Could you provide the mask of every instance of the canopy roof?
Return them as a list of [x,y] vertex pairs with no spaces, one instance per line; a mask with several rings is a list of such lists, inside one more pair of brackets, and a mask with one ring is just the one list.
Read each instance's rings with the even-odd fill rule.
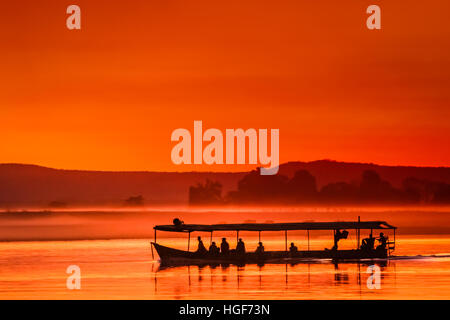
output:
[[326,230],[349,229],[397,229],[393,226],[384,221],[363,221],[359,222],[353,221],[341,222],[311,222],[289,223],[255,223],[233,224],[214,224],[210,225],[190,224],[183,224],[179,226],[173,225],[158,225],[153,228],[157,230],[173,232],[188,232],[201,231],[205,232],[218,231],[275,231],[298,230]]

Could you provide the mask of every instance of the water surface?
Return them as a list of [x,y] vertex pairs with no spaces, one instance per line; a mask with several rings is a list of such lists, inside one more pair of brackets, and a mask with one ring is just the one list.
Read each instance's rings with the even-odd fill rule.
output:
[[[153,258],[149,242],[154,239],[148,237],[137,239],[41,241],[9,241],[0,243],[0,299],[7,299],[450,299],[450,236],[443,231],[442,221],[448,221],[448,213],[444,212],[440,218],[440,232],[432,233],[429,228],[426,235],[403,232],[401,220],[392,213],[385,220],[398,220],[397,247],[394,253],[398,258],[383,263],[377,262],[381,272],[381,290],[369,289],[366,284],[368,264],[344,263],[336,265],[327,260],[320,260],[299,264],[275,264],[235,266],[200,266],[161,268],[156,254]],[[69,265],[78,265],[81,270],[81,290],[69,290],[66,286],[66,270]],[[183,249],[187,247],[186,235],[159,233],[157,239],[159,243]],[[266,250],[282,250],[285,246],[283,233],[268,233],[261,234]],[[311,234],[310,249],[320,249],[332,247],[332,235],[327,232]],[[294,241],[301,251],[307,249],[307,238],[305,232],[289,232],[288,241]],[[233,248],[237,236],[233,233],[216,233],[211,239],[209,234],[200,234],[207,246],[211,240],[217,242],[225,235]],[[248,250],[255,250],[258,241],[257,234],[244,232],[239,235],[244,239]],[[213,222],[243,222],[236,213],[214,215]],[[349,238],[341,242],[341,248],[353,248],[356,244],[356,235],[351,231]],[[277,221],[298,221],[311,220],[312,214],[303,219],[294,217],[290,212],[287,217],[279,216]],[[39,225],[59,233],[57,223],[51,227],[44,221],[39,221]],[[165,220],[169,223],[175,213],[166,214]],[[76,231],[84,228],[83,222],[78,221]],[[122,219],[121,229],[126,230],[126,219]],[[150,223],[142,227],[151,230],[154,225]],[[28,219],[27,223],[31,229],[34,222]],[[195,238],[191,238],[191,248],[195,246]],[[63,226],[65,230],[71,226],[66,222]],[[258,213],[254,213],[253,219],[258,220]],[[89,229],[90,233],[95,235],[95,230]],[[416,213],[418,219],[425,219]],[[106,229],[113,224],[105,224]],[[409,216],[403,212],[400,216]],[[160,216],[157,223],[163,220]]]

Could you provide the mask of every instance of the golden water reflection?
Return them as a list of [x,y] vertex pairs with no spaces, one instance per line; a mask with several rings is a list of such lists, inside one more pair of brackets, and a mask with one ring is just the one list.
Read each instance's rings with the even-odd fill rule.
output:
[[[327,260],[299,264],[231,265],[166,267],[151,258],[149,240],[99,240],[77,241],[19,242],[0,243],[0,299],[7,299],[450,299],[450,238],[442,236],[420,236],[408,238],[403,237],[398,240],[397,259],[383,263],[377,262],[381,272],[381,289],[369,289],[366,284],[369,276],[366,272],[369,263],[346,263],[334,264]],[[66,286],[66,268],[73,263],[81,268],[81,290],[68,290]],[[271,243],[267,238],[267,246],[278,247],[278,242]],[[327,244],[328,239],[324,239],[322,245]],[[167,242],[172,239],[160,239]]]
[[287,264],[246,265],[242,266],[229,265],[215,266],[192,266],[165,268],[158,267],[153,274],[154,282],[155,296],[165,298],[186,299],[184,298],[201,299],[215,298],[220,299],[409,299],[413,298],[430,299],[448,299],[450,291],[450,258],[432,258],[419,261],[406,260],[393,262],[374,263],[380,267],[381,289],[369,289],[366,282],[371,274],[366,273],[370,264],[358,264],[354,263],[338,264],[323,261],[315,263]]

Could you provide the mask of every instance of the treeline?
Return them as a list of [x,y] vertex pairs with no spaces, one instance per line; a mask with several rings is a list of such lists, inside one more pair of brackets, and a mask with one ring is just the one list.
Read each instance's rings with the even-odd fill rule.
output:
[[400,188],[395,188],[387,181],[382,179],[376,171],[368,170],[363,172],[361,179],[358,183],[338,182],[328,184],[318,189],[315,177],[305,170],[298,170],[291,179],[282,175],[260,175],[259,170],[254,170],[247,175],[238,182],[238,189],[223,195],[221,182],[208,180],[204,183],[200,183],[195,186],[191,186],[189,190],[189,203],[195,205],[239,204],[250,203],[274,203],[297,204],[305,203],[342,204],[387,204],[394,203],[415,204],[419,203],[430,204],[450,204],[450,184],[413,178],[404,179]]

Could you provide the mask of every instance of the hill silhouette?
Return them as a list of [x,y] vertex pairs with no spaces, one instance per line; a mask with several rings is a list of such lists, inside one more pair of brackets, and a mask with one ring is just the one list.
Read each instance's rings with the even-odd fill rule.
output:
[[52,208],[54,203],[64,203],[65,207],[76,206],[102,206],[115,205],[119,206],[136,205],[135,201],[129,201],[141,197],[140,201],[147,205],[158,204],[186,204],[188,199],[188,192],[189,186],[206,179],[218,179],[222,182],[225,191],[234,188],[237,181],[242,177],[244,173],[176,172],[121,172],[65,170],[53,169],[34,165],[12,164],[0,164],[0,207],[4,208],[17,207],[47,207]]
[[[224,195],[238,188],[238,183],[249,173],[179,172],[120,172],[67,170],[53,169],[34,165],[14,164],[0,164],[0,207],[4,208],[17,207],[50,207],[55,204],[61,204],[65,207],[76,206],[87,206],[126,205],[128,199],[135,197],[142,197],[142,201],[147,205],[158,204],[184,205],[188,203],[190,186],[195,186],[208,180],[220,182]],[[369,170],[377,172],[382,179],[390,183],[393,187],[400,188],[404,180],[412,177],[416,179],[413,183],[423,180],[450,183],[450,167],[428,167],[384,166],[372,164],[354,163],[348,163],[324,160],[310,162],[289,162],[280,166],[279,174],[288,177],[295,187],[296,180],[309,179],[306,174],[293,179],[296,172],[304,170],[310,173],[315,179],[316,188],[320,189],[331,183],[339,183],[330,187],[332,192],[335,188],[345,191],[346,186],[342,182],[351,184],[360,182],[363,172]]]

